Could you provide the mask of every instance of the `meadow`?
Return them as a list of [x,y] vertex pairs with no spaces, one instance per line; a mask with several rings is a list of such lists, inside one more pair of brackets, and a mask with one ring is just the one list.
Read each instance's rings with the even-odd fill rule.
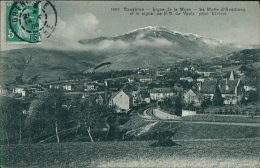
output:
[[149,145],[156,141],[129,141],[101,142],[89,143],[91,142],[63,143],[57,144],[57,143],[22,145],[1,146],[1,166],[4,167],[82,167],[259,167],[259,138],[254,138],[252,139],[216,140],[176,140],[175,142],[182,146],[170,147],[150,147]]

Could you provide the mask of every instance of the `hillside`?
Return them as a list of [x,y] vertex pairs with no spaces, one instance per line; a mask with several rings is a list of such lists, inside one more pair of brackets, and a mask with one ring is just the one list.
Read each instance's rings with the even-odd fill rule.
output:
[[259,62],[260,60],[260,49],[246,49],[238,52],[234,52],[229,55],[229,59],[238,61],[251,60],[254,62]]
[[12,50],[1,52],[1,83],[14,82],[16,77],[22,77],[24,82],[28,82],[32,78],[38,76],[38,80],[34,82],[41,82],[53,80],[57,80],[65,76],[70,73],[82,71],[91,67],[104,59],[103,56],[99,56],[92,52],[72,51],[50,50],[38,48],[28,48],[22,49]]
[[127,122],[122,126],[121,125],[121,130],[127,130],[127,132],[123,135],[122,140],[132,140],[136,141],[147,140],[158,140],[159,135],[163,135],[164,134],[170,136],[175,140],[183,140],[206,139],[229,139],[252,138],[257,138],[260,136],[259,131],[259,127],[255,126],[231,125],[226,125],[202,124],[190,122],[172,122],[144,121],[139,118],[133,118]]

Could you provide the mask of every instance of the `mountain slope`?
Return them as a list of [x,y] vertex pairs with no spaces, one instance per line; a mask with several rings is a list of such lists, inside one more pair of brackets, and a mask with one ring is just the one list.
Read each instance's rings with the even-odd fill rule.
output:
[[33,78],[37,78],[36,82],[40,82],[59,79],[68,76],[69,73],[82,72],[87,70],[92,71],[95,66],[103,63],[110,62],[109,66],[102,66],[94,71],[104,71],[126,69],[133,69],[141,67],[156,67],[162,64],[169,64],[191,57],[192,59],[201,58],[210,58],[239,51],[247,47],[231,44],[227,44],[222,41],[189,33],[184,34],[176,31],[172,31],[162,27],[150,27],[141,28],[119,35],[108,37],[102,37],[91,39],[84,39],[79,41],[79,44],[83,50],[81,51],[72,51],[65,48],[61,50],[35,48],[31,48],[12,50],[1,52],[1,83],[14,82],[16,77],[21,77],[26,82]]
[[239,52],[236,52],[229,54],[229,59],[233,60],[242,61],[247,60],[251,60],[255,62],[259,62],[260,60],[260,49],[246,49]]
[[[108,58],[102,62],[111,62],[114,64],[107,68],[103,68],[102,71],[108,70],[125,69],[131,69],[136,68],[141,65],[146,66],[157,66],[163,63],[172,63],[176,61],[190,57],[194,58],[213,57],[223,55],[236,51],[238,51],[245,48],[243,46],[239,47],[233,44],[227,44],[220,40],[210,38],[189,33],[184,34],[176,31],[171,31],[163,27],[156,27],[148,26],[150,27],[141,28],[128,32],[124,34],[110,37],[101,37],[93,39],[86,39],[78,41],[80,44],[92,46],[95,45],[101,48],[105,45],[106,46],[105,50]],[[124,49],[120,48],[120,45],[124,46]],[[106,47],[110,45],[110,48]],[[125,64],[126,61],[129,64]]]
[[1,52],[1,83],[6,83],[14,81],[16,77],[22,77],[23,81],[28,82],[32,77],[38,76],[39,80],[35,82],[40,82],[52,80],[56,80],[65,76],[70,73],[82,71],[91,67],[104,59],[103,56],[98,56],[91,52],[72,51],[49,50],[37,48],[28,48],[22,49],[12,50]]

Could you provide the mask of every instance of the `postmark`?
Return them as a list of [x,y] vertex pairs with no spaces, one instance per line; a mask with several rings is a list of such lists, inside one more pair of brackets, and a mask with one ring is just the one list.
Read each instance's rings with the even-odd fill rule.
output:
[[40,1],[20,1],[16,2],[6,2],[6,40],[5,42],[9,44],[12,43],[26,44],[27,43],[37,43],[41,42],[45,38],[49,38],[55,29],[57,22],[57,13],[55,8],[51,2],[47,1],[42,2]]

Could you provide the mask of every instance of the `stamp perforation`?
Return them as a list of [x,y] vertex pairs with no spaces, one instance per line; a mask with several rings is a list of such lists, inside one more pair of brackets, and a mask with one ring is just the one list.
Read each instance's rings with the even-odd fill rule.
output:
[[[29,45],[33,44],[36,45],[40,45],[41,43],[41,41],[35,43],[31,43],[27,41],[12,41],[14,42],[10,41],[8,42],[6,38],[6,30],[7,32],[6,22],[9,20],[6,20],[7,18],[6,19],[7,15],[7,11],[6,13],[7,7],[6,9],[7,2],[11,2],[9,1],[4,1],[1,3],[4,3],[4,9],[3,14],[4,12],[4,19],[3,17],[4,23],[3,21],[4,25],[4,29],[3,27],[4,31],[3,29],[4,41],[5,41],[4,44],[7,45],[18,45],[16,44]],[[41,8],[41,1],[39,4],[39,12]],[[30,1],[33,2],[35,1]],[[40,26],[40,21],[39,24]]]

